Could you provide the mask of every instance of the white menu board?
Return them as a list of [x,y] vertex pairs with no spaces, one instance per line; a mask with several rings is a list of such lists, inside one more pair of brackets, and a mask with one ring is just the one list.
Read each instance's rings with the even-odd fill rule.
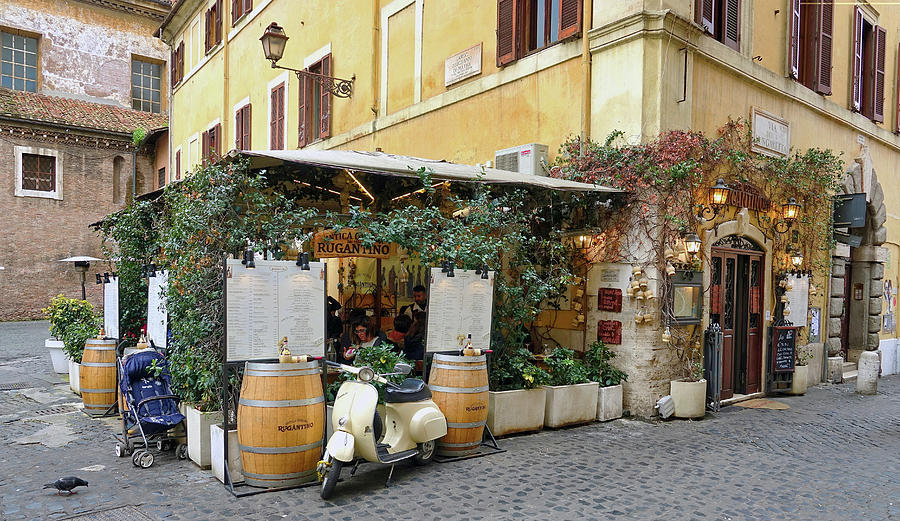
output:
[[454,270],[454,277],[449,277],[439,268],[432,268],[428,300],[426,351],[448,351],[460,349],[465,345],[467,337],[471,334],[473,347],[477,349],[486,349],[490,348],[491,325],[493,305],[494,272],[488,272],[488,279],[483,279],[472,270]]
[[228,259],[226,263],[226,361],[273,359],[278,357],[278,342],[287,336],[287,346],[293,355],[303,354],[324,356],[326,333],[326,295],[325,264],[321,262],[309,262],[310,270],[301,270],[294,261],[277,261],[255,260],[256,269],[248,269],[238,259]]
[[104,304],[103,308],[104,324],[104,330],[106,337],[119,339],[119,280],[117,276],[110,276],[110,283],[104,283],[103,288],[103,292]]
[[147,322],[147,336],[148,344],[151,340],[157,348],[165,348],[167,344],[167,333],[168,321],[166,303],[167,281],[167,271],[160,270],[156,272],[156,276],[148,278],[148,299]]
[[791,312],[787,318],[793,325],[802,327],[807,325],[808,304],[809,296],[809,279],[808,275],[801,275],[789,274],[786,279],[793,282],[793,289],[786,292],[788,299]]

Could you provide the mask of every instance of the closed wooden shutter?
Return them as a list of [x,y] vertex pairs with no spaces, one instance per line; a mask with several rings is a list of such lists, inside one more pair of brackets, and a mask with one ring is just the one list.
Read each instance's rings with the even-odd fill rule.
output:
[[177,71],[178,81],[181,82],[184,77],[184,43],[183,41],[179,43],[177,54]]
[[170,53],[170,74],[169,79],[170,83],[173,88],[177,83],[177,65],[176,67],[177,61],[176,50],[172,50]]
[[177,150],[175,154],[175,179],[180,181],[181,173],[181,150]]
[[209,156],[210,146],[210,137],[208,131],[203,131],[201,139],[201,160],[203,165],[205,165]]
[[[330,127],[331,115],[330,110],[331,102],[331,95],[323,82],[321,88],[321,102],[320,106],[321,110],[320,117],[320,138],[326,138],[330,136]],[[331,54],[323,58],[321,70],[324,76],[331,76]]]
[[832,91],[832,72],[833,22],[834,0],[821,0],[818,9],[818,31],[816,62],[816,78],[815,91],[821,94],[827,95],[831,95]]
[[572,36],[580,32],[582,23],[582,0],[559,0],[559,34],[558,38],[561,40]]
[[270,101],[270,148],[274,150],[279,150],[284,148],[284,85],[283,83],[272,90]]
[[242,107],[235,114],[235,127],[234,136],[235,134],[234,148],[239,151],[243,149],[243,141],[242,143],[243,135],[243,113],[244,111]]
[[214,23],[215,27],[214,44],[221,43],[223,36],[223,0],[217,0],[215,6],[215,10]]
[[790,0],[790,31],[789,54],[789,66],[790,76],[795,79],[799,79],[800,53],[801,0]]
[[310,105],[307,98],[312,90],[310,87],[311,80],[303,75],[300,79],[298,89],[299,93],[298,98],[298,147],[302,148],[309,142],[308,127],[310,118],[308,113]]
[[218,160],[221,156],[222,139],[221,124],[217,124],[212,128],[213,136],[213,141],[211,145],[212,147],[214,160]]
[[232,26],[235,26],[242,15],[241,11],[242,7],[242,0],[232,0],[231,5],[231,14]]
[[858,6],[854,8],[853,31],[853,46],[851,55],[852,59],[851,94],[851,109],[857,112],[861,110],[862,92],[862,76],[863,40],[862,36],[863,26],[863,18],[861,10]]
[[513,62],[517,57],[517,41],[518,43],[516,22],[517,16],[517,0],[498,0],[497,49],[497,67]]
[[874,103],[873,118],[875,122],[884,122],[885,71],[886,53],[886,30],[880,26],[875,26],[875,47],[874,86],[873,105]]
[[213,10],[212,8],[205,11],[204,22],[204,52],[208,53],[212,46],[212,37],[214,29],[213,14]]
[[699,24],[710,34],[715,34],[716,0],[697,0],[695,9],[697,14],[696,19]]
[[253,10],[252,9],[252,0],[243,0],[243,5],[242,14],[244,14],[248,13]]
[[741,16],[740,5],[740,0],[723,0],[724,10],[724,29],[722,42],[733,49],[739,50],[740,28],[740,20]]

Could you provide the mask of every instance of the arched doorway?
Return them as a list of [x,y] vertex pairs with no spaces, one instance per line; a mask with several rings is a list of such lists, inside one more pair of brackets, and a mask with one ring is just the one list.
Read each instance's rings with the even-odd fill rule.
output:
[[749,394],[761,391],[761,380],[764,327],[763,311],[765,252],[763,248],[748,238],[736,235],[730,235],[713,242],[710,258],[710,323],[719,324],[723,332],[722,373],[721,399],[731,398],[736,394]]

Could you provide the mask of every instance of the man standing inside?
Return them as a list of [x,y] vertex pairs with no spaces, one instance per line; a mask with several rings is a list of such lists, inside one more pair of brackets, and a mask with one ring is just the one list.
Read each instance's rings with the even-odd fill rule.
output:
[[423,285],[416,285],[413,289],[413,303],[405,307],[402,312],[412,318],[413,318],[415,312],[419,312],[423,313],[427,312],[427,302],[428,304],[426,289]]

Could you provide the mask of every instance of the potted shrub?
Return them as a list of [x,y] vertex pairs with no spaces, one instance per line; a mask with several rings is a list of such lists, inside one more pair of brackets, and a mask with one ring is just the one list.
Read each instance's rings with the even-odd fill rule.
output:
[[623,389],[622,382],[627,381],[627,374],[613,366],[610,362],[616,355],[603,341],[597,341],[591,344],[585,355],[584,360],[588,367],[590,380],[598,382],[599,390],[596,420],[607,421],[622,417],[623,403]]
[[544,426],[554,428],[585,423],[595,420],[596,416],[599,383],[590,381],[589,371],[587,367],[582,361],[575,358],[573,350],[566,348],[557,348],[545,358],[550,377],[548,385],[544,386],[546,390],[545,415]]
[[223,416],[221,408],[221,365],[215,353],[176,344],[168,350],[169,360],[169,369],[175,392],[185,403],[186,429],[188,440],[188,456],[196,464],[204,469],[210,468],[212,462],[211,455],[211,440],[210,429],[213,424],[222,424]]
[[[54,370],[58,373],[70,372],[70,383],[74,379],[66,359],[71,361],[77,373],[77,364],[80,364],[84,349],[85,340],[96,335],[102,321],[90,303],[84,300],[68,298],[61,294],[52,299],[50,305],[41,311],[50,323],[49,331],[53,338],[46,341],[45,345],[59,350],[57,357],[62,356],[61,360],[53,359],[55,351],[51,351],[51,358],[54,364]],[[74,374],[76,387],[79,374]]]
[[501,436],[507,434],[538,431],[543,428],[545,415],[546,391],[543,385],[549,383],[549,373],[533,364],[532,353],[523,347],[505,349],[492,358],[487,424],[493,436]]
[[801,395],[805,394],[808,384],[808,372],[809,368],[808,363],[812,356],[812,351],[809,344],[797,347],[795,354],[795,366],[792,381],[792,386],[790,392],[793,395]]

